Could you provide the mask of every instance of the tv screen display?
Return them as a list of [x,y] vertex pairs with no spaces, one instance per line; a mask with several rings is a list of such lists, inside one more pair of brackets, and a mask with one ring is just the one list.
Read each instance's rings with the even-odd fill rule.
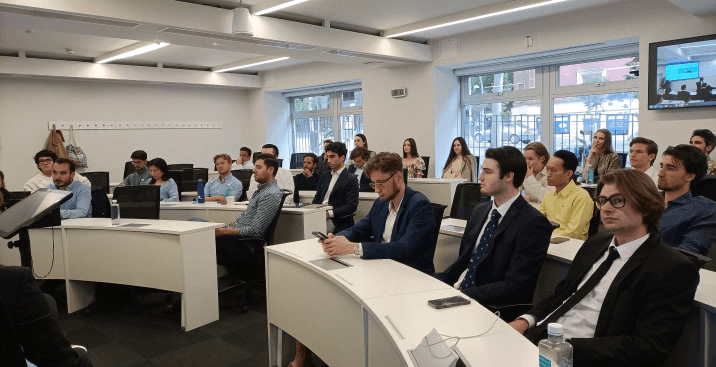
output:
[[649,110],[664,109],[675,109],[716,106],[716,34],[653,43],[649,44],[648,95],[648,106]]

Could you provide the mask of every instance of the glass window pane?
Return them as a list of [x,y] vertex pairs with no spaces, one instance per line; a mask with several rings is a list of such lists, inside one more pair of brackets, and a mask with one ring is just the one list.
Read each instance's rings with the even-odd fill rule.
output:
[[[568,150],[574,152],[578,157],[580,166],[586,157],[592,144],[593,135],[598,129],[607,128],[612,132],[612,145],[614,152],[629,155],[629,143],[633,137],[638,136],[638,121],[639,101],[637,92],[623,92],[618,93],[559,98],[554,99],[554,138],[553,151],[562,150]],[[626,162],[629,167],[628,158]]]
[[294,108],[294,112],[301,112],[312,111],[325,110],[330,107],[330,94],[324,95],[310,96],[302,97],[298,97],[293,99]]
[[340,115],[341,141],[346,145],[348,152],[348,156],[350,153],[355,147],[353,138],[356,134],[363,133],[363,114],[350,114],[348,115]]
[[601,83],[609,81],[620,81],[634,79],[638,79],[638,76],[630,74],[630,70],[638,70],[639,60],[638,56],[631,57],[568,65],[561,65],[559,68],[559,86],[567,86],[587,84]]
[[497,103],[468,105],[464,107],[465,118],[463,120],[462,135],[465,139],[472,154],[483,158],[486,150],[491,147],[499,147],[509,145],[522,150],[524,146],[533,141],[540,141],[540,103],[536,99],[526,101],[513,101]]
[[294,133],[294,152],[306,153],[309,152],[319,155],[323,152],[323,141],[326,139],[334,139],[334,134],[332,122],[332,117],[327,117],[305,118],[296,118],[293,125]]
[[362,90],[358,90],[354,91],[340,92],[341,98],[341,108],[358,107],[362,107]]
[[498,93],[522,90],[535,88],[535,69],[491,74],[468,77],[468,91],[469,95]]

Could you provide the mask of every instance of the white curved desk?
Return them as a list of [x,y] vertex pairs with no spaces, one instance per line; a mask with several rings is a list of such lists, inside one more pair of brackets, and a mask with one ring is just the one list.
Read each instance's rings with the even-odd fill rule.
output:
[[[407,351],[415,347],[433,327],[443,334],[458,336],[468,336],[484,332],[495,321],[495,316],[475,302],[469,305],[440,310],[432,309],[426,302],[431,299],[460,295],[459,291],[423,273],[392,260],[363,260],[353,255],[341,256],[340,260],[352,265],[334,270],[325,270],[309,262],[318,259],[329,259],[315,239],[266,247],[267,314],[269,333],[270,366],[284,366],[287,360],[287,344],[284,331],[302,342],[328,364],[334,366],[414,366]],[[467,365],[534,366],[537,360],[537,348],[499,319],[493,329],[484,336],[461,341],[457,347]]]

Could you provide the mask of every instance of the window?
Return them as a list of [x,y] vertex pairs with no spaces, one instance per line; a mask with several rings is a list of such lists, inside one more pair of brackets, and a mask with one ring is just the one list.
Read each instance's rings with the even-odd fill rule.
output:
[[[609,55],[607,59],[594,61],[593,53],[580,60],[568,54],[569,60],[561,63],[559,58],[551,58],[549,64],[531,68],[522,67],[519,71],[493,71],[476,74],[468,74],[481,68],[473,68],[455,72],[461,76],[461,102],[462,110],[461,135],[466,141],[471,152],[482,157],[488,148],[510,145],[522,150],[531,141],[540,141],[552,152],[563,149],[571,151],[577,155],[581,165],[590,149],[593,135],[598,129],[607,128],[612,132],[612,145],[616,153],[628,154],[630,140],[638,134],[638,77],[629,72],[638,68],[637,45],[622,55]],[[494,70],[510,63],[493,62],[484,68]],[[541,124],[543,119],[552,123]]]
[[358,134],[363,132],[362,97],[362,89],[352,89],[343,91],[291,97],[293,134],[294,140],[293,151],[303,153],[312,152],[319,155],[323,152],[323,141],[329,139],[345,143],[349,152],[354,148],[353,137]]

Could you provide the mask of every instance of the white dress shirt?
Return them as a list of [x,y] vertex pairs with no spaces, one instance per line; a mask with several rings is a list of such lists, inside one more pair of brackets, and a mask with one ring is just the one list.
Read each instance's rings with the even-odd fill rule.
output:
[[[513,197],[498,207],[497,207],[493,199],[492,203],[492,207],[488,215],[487,219],[483,225],[481,230],[476,240],[473,248],[472,253],[473,255],[477,250],[477,246],[487,226],[490,217],[493,210],[497,209],[501,216],[498,219],[498,226],[511,206],[520,195],[519,193]],[[467,267],[462,273],[454,285],[454,289],[459,289],[460,285],[466,276],[468,269]]]
[[[294,184],[293,177],[290,171],[283,168],[279,168],[278,173],[275,178],[280,189],[288,191],[292,194],[294,191]],[[250,186],[246,194],[248,199],[250,200],[253,194],[257,190],[258,184],[255,180],[254,176],[252,174],[250,182]],[[288,195],[285,200],[283,204],[293,204],[293,195]]]
[[523,187],[525,194],[531,196],[532,200],[530,201],[541,203],[542,200],[547,192],[555,189],[555,186],[547,186],[547,170],[546,165],[541,172],[536,173],[532,176],[526,177],[523,183]]
[[654,167],[652,164],[644,173],[650,177],[658,188],[658,175],[659,169]]
[[[392,200],[388,205],[389,211],[386,221],[384,230],[381,241],[383,243],[389,243],[392,238],[392,233],[399,210],[402,205],[402,203],[404,196],[403,197],[396,208],[393,208]],[[362,247],[362,243],[358,243],[357,247],[358,255],[362,257],[363,253]]]
[[[649,234],[620,246],[616,246],[613,238],[609,247],[615,247],[619,255],[614,261],[605,275],[594,288],[581,300],[556,321],[564,326],[564,339],[577,338],[593,338],[599,316],[604,299],[612,283],[625,264],[636,251],[648,238]],[[581,288],[591,276],[606,259],[609,253],[608,249],[592,266],[590,270],[584,276],[577,289]],[[533,315],[522,315],[521,317],[528,321],[530,328],[538,325]],[[565,302],[570,299],[566,297]],[[545,320],[550,316],[548,315]]]

